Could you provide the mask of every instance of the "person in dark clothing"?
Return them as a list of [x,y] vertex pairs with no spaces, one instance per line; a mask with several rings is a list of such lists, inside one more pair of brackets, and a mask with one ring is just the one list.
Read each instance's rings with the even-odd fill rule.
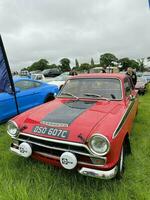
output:
[[131,67],[128,67],[126,74],[130,76],[134,85],[136,85],[137,81],[137,77],[136,74]]
[[103,67],[102,72],[102,73],[106,73],[106,71]]

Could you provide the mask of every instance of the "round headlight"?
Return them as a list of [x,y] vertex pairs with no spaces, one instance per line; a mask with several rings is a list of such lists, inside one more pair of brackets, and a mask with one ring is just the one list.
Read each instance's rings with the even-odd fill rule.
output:
[[16,123],[12,121],[9,121],[7,127],[7,133],[11,136],[17,136],[18,135],[19,131],[18,127]]
[[96,134],[92,136],[89,142],[89,147],[91,151],[95,154],[100,155],[106,155],[108,152],[110,148],[110,144],[108,140],[105,136],[98,134]]

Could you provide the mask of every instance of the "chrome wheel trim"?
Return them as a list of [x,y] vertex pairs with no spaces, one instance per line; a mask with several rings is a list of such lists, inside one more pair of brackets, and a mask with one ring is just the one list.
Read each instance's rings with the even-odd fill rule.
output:
[[124,153],[123,146],[122,146],[120,158],[119,169],[121,173],[123,169],[123,167]]

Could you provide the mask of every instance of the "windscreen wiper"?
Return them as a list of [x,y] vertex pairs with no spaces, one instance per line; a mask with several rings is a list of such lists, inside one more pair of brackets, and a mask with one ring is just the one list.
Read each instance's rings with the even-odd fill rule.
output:
[[91,97],[97,97],[97,98],[105,100],[110,101],[110,99],[102,96],[102,95],[97,94],[93,93],[86,93],[83,95]]
[[76,96],[71,93],[66,93],[68,92],[64,93],[66,92],[59,94],[61,95],[65,95],[73,97],[77,99],[78,100],[80,98]]

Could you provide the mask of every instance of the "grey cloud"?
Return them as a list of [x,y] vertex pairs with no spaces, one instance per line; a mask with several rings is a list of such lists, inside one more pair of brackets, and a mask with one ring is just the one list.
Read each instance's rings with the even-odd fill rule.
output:
[[74,59],[78,58],[80,62],[89,62],[92,56],[98,63],[100,54],[106,52],[114,52],[118,57],[122,57],[126,56],[134,58],[146,57],[150,55],[149,51],[150,41],[149,37],[150,33],[150,26],[149,22],[150,12],[147,1],[139,0],[107,0],[94,0],[90,1],[84,0],[77,1],[73,0],[38,0],[34,1],[16,0],[1,0],[0,5],[0,27],[10,63],[12,67],[21,67],[29,65],[33,62],[41,58],[47,58],[51,63],[58,62],[63,57],[67,57],[71,59],[73,65]]

